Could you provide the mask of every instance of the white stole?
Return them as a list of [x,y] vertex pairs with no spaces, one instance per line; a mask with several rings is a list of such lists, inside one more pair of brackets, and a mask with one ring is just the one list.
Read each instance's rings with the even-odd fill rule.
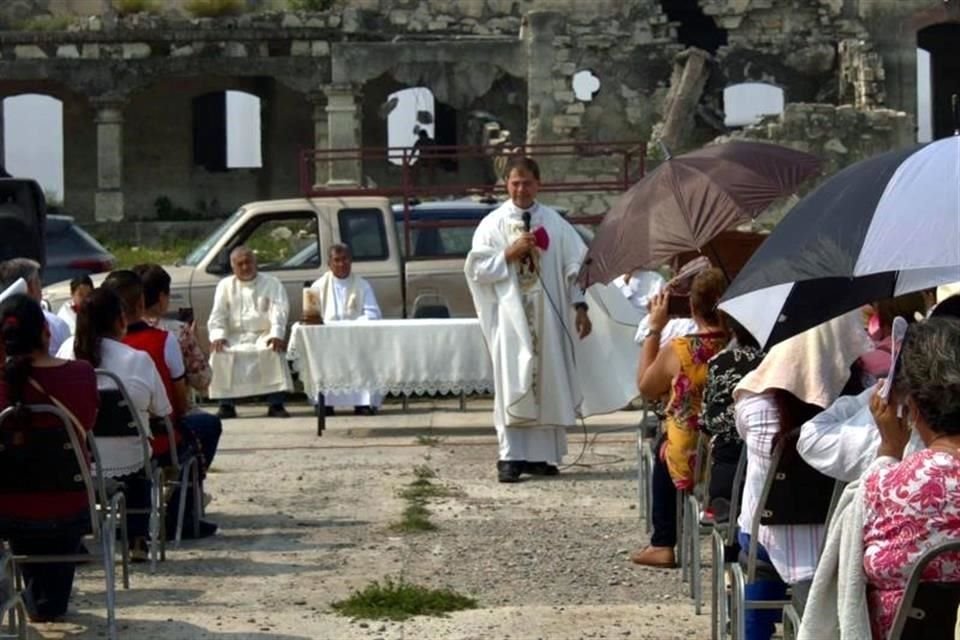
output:
[[329,270],[315,282],[312,288],[318,290],[320,308],[324,321],[343,319],[355,319],[363,314],[363,292],[358,278],[352,274],[345,279],[340,279],[347,283],[347,294],[345,298],[344,308],[340,310],[340,316],[338,318],[336,296],[334,285],[337,278]]

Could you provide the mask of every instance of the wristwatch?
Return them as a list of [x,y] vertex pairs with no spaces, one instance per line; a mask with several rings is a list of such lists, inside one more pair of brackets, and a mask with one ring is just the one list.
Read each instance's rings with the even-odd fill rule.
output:
[[589,311],[589,306],[584,302],[578,302],[573,305],[573,306],[576,311],[580,311],[581,310],[585,312]]
[[662,330],[657,330],[648,328],[644,336],[644,340],[654,336],[658,336],[658,337],[662,334]]

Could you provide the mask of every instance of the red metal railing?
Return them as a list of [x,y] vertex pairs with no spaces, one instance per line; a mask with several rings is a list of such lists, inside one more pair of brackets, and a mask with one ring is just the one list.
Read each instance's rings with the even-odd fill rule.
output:
[[[567,160],[573,163],[575,173],[577,160],[604,159],[609,160],[609,170],[576,180],[551,180],[545,176],[540,185],[540,192],[623,192],[644,175],[646,145],[640,141],[618,141],[614,142],[575,142],[531,144],[515,150],[500,146],[432,145],[424,147],[378,147],[370,148],[303,150],[300,159],[300,192],[306,197],[377,196],[400,199],[404,205],[404,242],[407,255],[411,255],[410,230],[446,227],[473,226],[473,221],[411,221],[409,208],[411,200],[465,196],[503,197],[506,187],[498,180],[492,183],[421,183],[426,172],[432,178],[437,170],[436,163],[469,159],[481,159],[491,164],[487,167],[494,176],[498,160],[505,160],[515,153],[521,153],[547,163],[551,160]],[[399,168],[399,184],[371,187],[351,183],[335,184],[327,183],[331,169],[337,162],[359,164],[359,175],[364,176],[364,167],[374,163],[387,167],[388,163]],[[602,216],[577,217],[578,222],[588,224],[598,223]],[[424,165],[424,160],[433,163],[433,168]]]

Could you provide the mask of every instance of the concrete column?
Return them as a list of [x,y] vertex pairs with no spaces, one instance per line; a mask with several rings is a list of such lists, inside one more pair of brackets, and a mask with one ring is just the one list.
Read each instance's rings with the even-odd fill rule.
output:
[[[360,128],[359,95],[351,85],[334,85],[327,88],[327,101],[326,110],[328,127],[327,136],[329,149],[358,149],[363,145]],[[353,184],[358,185],[362,184],[362,161],[358,157],[351,159],[337,160],[329,163],[329,173],[328,184],[335,185]]]
[[[327,111],[327,98],[325,94],[317,92],[312,92],[306,96],[312,107],[313,137],[313,149],[318,152],[330,149],[328,116]],[[318,189],[324,186],[330,175],[329,164],[323,156],[318,155],[313,167],[314,174],[312,176],[314,187]]]
[[109,221],[122,220],[124,216],[123,171],[123,100],[115,98],[98,98],[91,101],[96,110],[95,121],[97,128],[97,188],[95,196],[95,220],[100,221]]

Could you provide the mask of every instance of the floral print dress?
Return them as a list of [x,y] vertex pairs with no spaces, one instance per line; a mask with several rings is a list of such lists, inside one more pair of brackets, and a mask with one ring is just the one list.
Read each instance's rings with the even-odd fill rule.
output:
[[[877,459],[865,482],[864,568],[868,583],[868,600],[873,638],[882,639],[887,637],[905,589],[913,563],[927,550],[945,541],[957,539],[960,534],[960,454],[934,449],[925,449],[909,456],[900,463],[892,458]],[[926,581],[960,582],[960,554],[946,554],[934,560],[927,568],[921,578]]]
[[678,489],[684,490],[695,486],[694,474],[701,419],[703,393],[707,378],[709,360],[724,348],[727,340],[723,333],[696,334],[674,339],[669,343],[680,361],[680,371],[672,380],[670,396],[665,409],[666,418],[664,425],[666,438],[661,454],[666,462],[671,478]]

